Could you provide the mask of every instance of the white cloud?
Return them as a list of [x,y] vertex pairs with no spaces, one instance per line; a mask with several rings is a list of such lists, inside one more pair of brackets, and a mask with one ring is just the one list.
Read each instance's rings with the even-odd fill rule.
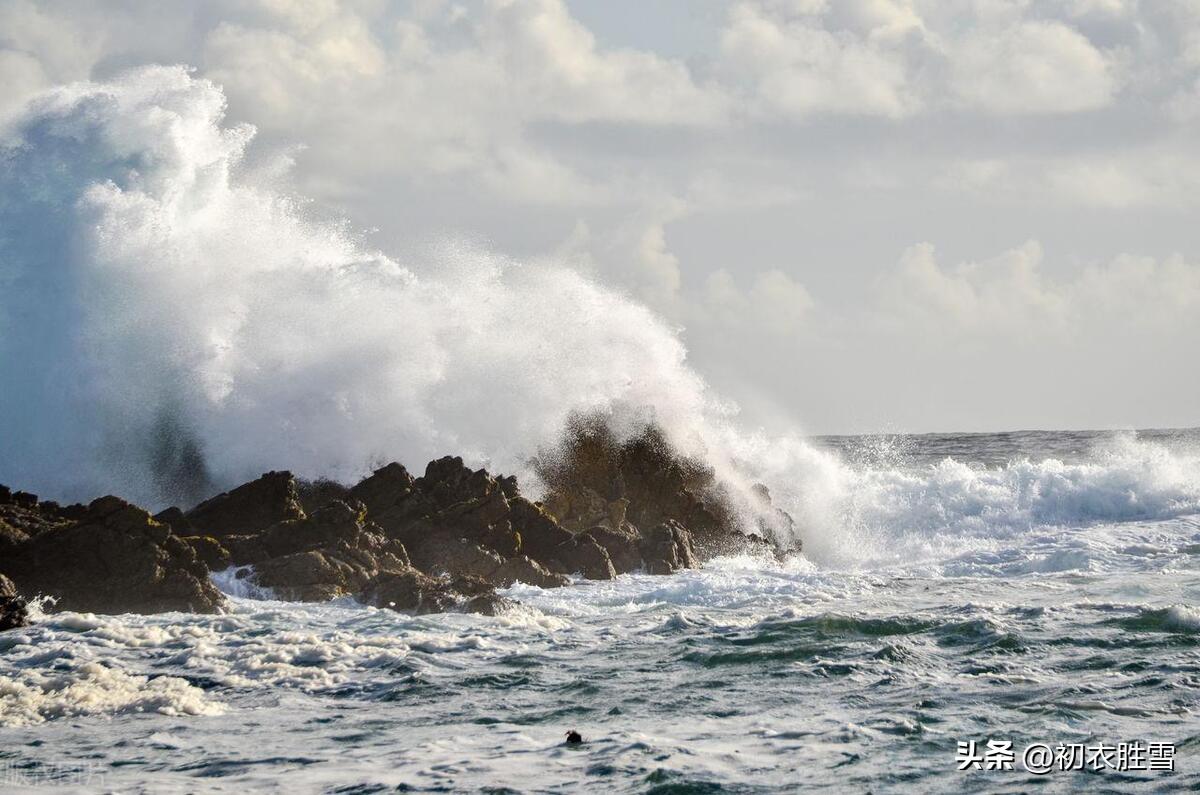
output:
[[957,96],[966,105],[994,114],[1067,113],[1097,109],[1110,104],[1117,87],[1112,61],[1079,32],[1058,21],[1022,21],[998,31],[985,29],[954,42],[950,50],[952,83]]
[[733,7],[721,41],[722,52],[735,76],[752,84],[758,113],[799,118],[825,113],[902,117],[916,111],[917,98],[908,83],[908,70],[901,53],[892,48],[896,36],[908,30],[891,17],[880,18],[864,15],[857,20],[866,28],[865,34],[849,30],[829,30],[823,25],[827,6],[815,4],[781,9],[754,2],[740,2]]
[[1033,240],[991,259],[946,267],[938,263],[933,246],[924,242],[905,251],[896,267],[876,280],[872,317],[881,318],[886,332],[953,341],[971,340],[1000,348],[1015,342],[1052,346],[1066,342],[1083,343],[1096,336],[1127,337],[1171,331],[1185,340],[1200,329],[1200,267],[1176,256],[1162,260],[1125,254],[1075,271],[1069,278],[1056,280],[1045,276],[1043,247]]

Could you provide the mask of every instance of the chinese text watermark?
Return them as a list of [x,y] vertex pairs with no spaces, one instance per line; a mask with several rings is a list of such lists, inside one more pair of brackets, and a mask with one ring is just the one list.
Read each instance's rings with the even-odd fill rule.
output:
[[959,771],[979,770],[990,771],[1013,770],[1018,762],[1024,770],[1037,775],[1047,774],[1055,771],[1110,770],[1123,772],[1142,771],[1175,771],[1175,747],[1172,743],[1136,741],[1094,745],[1034,742],[1017,751],[1011,740],[989,739],[983,742],[973,741],[957,741],[956,762]]

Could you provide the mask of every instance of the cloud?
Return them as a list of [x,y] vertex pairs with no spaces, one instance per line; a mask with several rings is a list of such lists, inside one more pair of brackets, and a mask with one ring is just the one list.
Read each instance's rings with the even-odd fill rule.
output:
[[743,289],[734,275],[726,269],[720,269],[710,274],[705,283],[704,312],[697,319],[697,323],[712,323],[723,327],[768,333],[785,337],[799,332],[814,306],[814,300],[805,286],[783,271],[772,269],[755,274],[748,289]]
[[1097,334],[1108,338],[1156,335],[1169,330],[1177,334],[1200,332],[1200,266],[1175,256],[1161,260],[1124,253],[1107,262],[1085,266],[1066,279],[1053,280],[1044,273],[1045,252],[1038,242],[1030,241],[990,259],[945,267],[937,261],[933,245],[924,242],[906,250],[895,267],[876,279],[870,317],[879,318],[885,333],[902,333],[925,338],[1002,347],[1015,343],[1053,346],[1060,343],[1085,343]]
[[749,82],[753,91],[753,110],[765,115],[780,115],[786,118],[803,118],[824,113],[893,117],[907,116],[918,108],[918,99],[909,83],[909,76],[902,52],[895,47],[895,39],[918,25],[890,15],[856,16],[858,30],[831,30],[824,26],[827,6],[815,3],[769,4],[742,2],[735,4],[721,39],[721,50],[734,77]]
[[1056,114],[1092,110],[1104,107],[1111,102],[1117,88],[1112,57],[1104,54],[1083,35],[1061,21],[1019,21],[998,31],[986,29],[966,36],[951,46],[952,84],[957,97],[966,105],[992,114]]

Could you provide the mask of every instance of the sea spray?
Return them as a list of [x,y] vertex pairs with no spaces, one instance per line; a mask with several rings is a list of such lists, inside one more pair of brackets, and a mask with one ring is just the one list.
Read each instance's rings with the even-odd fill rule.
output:
[[176,66],[134,70],[110,82],[66,85],[36,99],[5,128],[0,187],[0,374],[0,425],[5,435],[0,478],[63,500],[115,492],[150,505],[189,501],[272,468],[289,468],[303,476],[354,479],[379,462],[398,459],[415,466],[450,451],[496,470],[528,476],[527,457],[555,440],[571,410],[650,412],[676,443],[715,459],[716,432],[732,413],[688,366],[678,333],[646,308],[569,270],[520,264],[472,246],[449,244],[428,261],[402,264],[366,245],[343,225],[312,219],[299,202],[258,181],[242,160],[254,129],[225,125],[222,90]]

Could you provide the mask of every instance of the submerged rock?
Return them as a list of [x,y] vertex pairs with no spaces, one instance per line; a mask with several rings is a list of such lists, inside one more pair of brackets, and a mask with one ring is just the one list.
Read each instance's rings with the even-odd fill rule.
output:
[[46,531],[24,543],[0,559],[0,572],[11,578],[23,594],[53,596],[55,609],[107,613],[180,611],[206,613],[218,611],[225,599],[208,579],[207,569],[190,546],[142,509],[110,495],[93,501],[79,522]]
[[4,631],[25,626],[30,624],[26,601],[20,597],[13,582],[3,575],[0,575],[0,631]]

